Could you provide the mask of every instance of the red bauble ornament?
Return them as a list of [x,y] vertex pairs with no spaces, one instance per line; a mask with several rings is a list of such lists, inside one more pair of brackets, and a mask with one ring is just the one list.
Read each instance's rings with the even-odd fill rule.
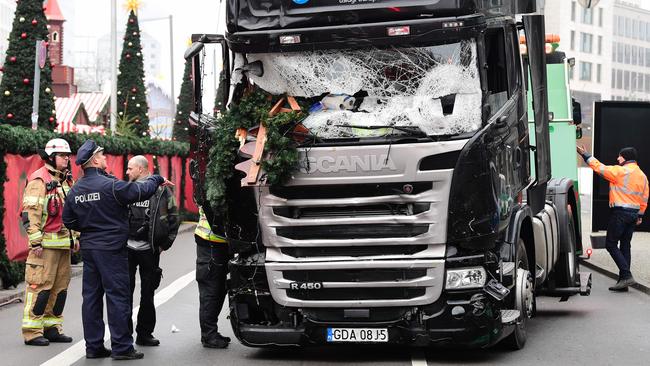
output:
[[130,18],[129,21],[129,23],[134,23],[135,20],[132,18]]
[[43,11],[46,11],[47,9],[47,7],[45,6],[43,6]]
[[0,67],[0,72],[4,72],[4,67]]
[[134,87],[131,89],[132,93],[136,93],[137,92],[137,88]]
[[54,117],[50,117],[49,120],[49,122],[54,122]]
[[131,57],[131,55],[127,53],[126,56],[127,59],[130,59]]
[[26,39],[27,37],[27,33],[22,33],[20,37],[23,39]]
[[135,119],[135,123],[140,123],[140,120],[139,119]]
[[7,116],[8,119],[11,119],[15,116],[11,113],[8,113]]
[[23,78],[23,83],[26,85],[30,83],[30,79],[26,78],[24,80]]
[[16,62],[17,60],[18,59],[14,56],[13,56],[9,58],[10,62]]
[[33,19],[31,23],[31,24],[35,26],[36,24],[37,26],[38,22],[36,19]]

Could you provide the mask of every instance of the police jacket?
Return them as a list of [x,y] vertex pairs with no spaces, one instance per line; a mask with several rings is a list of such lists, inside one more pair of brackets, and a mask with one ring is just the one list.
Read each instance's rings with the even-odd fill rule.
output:
[[154,195],[147,200],[134,203],[129,206],[129,239],[149,242],[154,250],[162,249],[167,250],[171,247],[177,235],[180,224],[177,207],[173,193],[167,188],[159,187]]
[[63,222],[69,229],[81,232],[80,243],[82,249],[109,250],[115,250],[124,248],[127,242],[129,230],[128,217],[128,205],[148,199],[155,193],[159,185],[165,181],[159,174],[151,176],[144,182],[127,182],[120,180],[98,168],[88,168],[84,170],[84,175],[70,191],[65,202],[63,214]]

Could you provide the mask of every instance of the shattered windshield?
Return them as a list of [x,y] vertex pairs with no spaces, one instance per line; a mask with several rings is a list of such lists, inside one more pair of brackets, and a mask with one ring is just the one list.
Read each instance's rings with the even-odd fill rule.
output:
[[311,106],[309,113],[303,124],[312,134],[325,138],[363,137],[397,133],[400,129],[359,128],[366,127],[406,126],[434,136],[466,134],[478,130],[481,124],[481,89],[478,69],[476,44],[474,40],[467,40],[456,43],[423,47],[400,47],[319,51],[275,54],[247,54],[248,62],[262,61],[264,71],[262,77],[250,76],[252,81],[267,92],[278,95],[283,94],[309,99]]

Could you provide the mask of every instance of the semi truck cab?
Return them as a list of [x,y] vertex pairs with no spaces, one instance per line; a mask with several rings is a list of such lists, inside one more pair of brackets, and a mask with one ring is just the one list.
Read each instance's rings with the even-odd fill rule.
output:
[[[203,206],[213,227],[223,227],[235,257],[229,264],[230,318],[236,337],[247,346],[319,345],[351,342],[488,347],[503,340],[517,350],[525,345],[527,320],[535,315],[536,295],[567,296],[590,293],[590,275],[579,272],[576,258],[580,251],[577,191],[571,179],[551,176],[543,16],[534,14],[534,1],[417,0],[405,1],[228,0],[226,36],[197,35],[186,57],[194,61],[195,112],[193,116],[192,170],[197,202]],[[235,106],[253,87],[270,95],[290,96],[307,108],[301,127],[303,138],[297,139],[299,162],[288,181],[281,184],[243,184],[247,173],[239,168],[252,158],[242,143],[229,181],[226,214],[211,213],[205,194],[205,167],[209,164],[210,134],[220,128],[219,118],[202,118],[202,46],[217,43],[223,51],[224,79],[221,105]],[[527,57],[521,57],[519,44],[521,31],[526,35]],[[529,128],[527,92],[531,90],[533,122]],[[255,133],[249,130],[246,142],[255,142]]]

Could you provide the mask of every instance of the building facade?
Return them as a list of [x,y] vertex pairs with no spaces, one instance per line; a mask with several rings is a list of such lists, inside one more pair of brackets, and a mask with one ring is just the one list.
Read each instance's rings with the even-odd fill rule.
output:
[[591,9],[584,8],[577,0],[545,0],[546,32],[560,35],[561,40],[559,50],[566,52],[567,57],[576,59],[570,77],[570,86],[574,97],[581,103],[586,136],[590,136],[590,129],[593,118],[593,102],[603,100],[623,100],[650,101],[650,1],[638,0],[601,0]]

